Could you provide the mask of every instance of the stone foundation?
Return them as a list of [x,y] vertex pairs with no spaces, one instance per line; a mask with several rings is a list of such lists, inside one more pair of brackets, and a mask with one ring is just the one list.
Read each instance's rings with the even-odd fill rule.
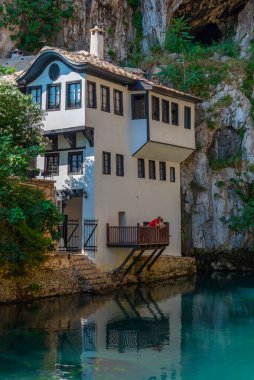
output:
[[143,282],[148,282],[159,281],[167,279],[172,279],[182,277],[188,277],[195,276],[196,272],[196,265],[195,258],[189,257],[181,257],[165,256],[161,256],[158,260],[152,267],[150,271],[145,268],[139,276],[135,276],[135,274],[145,261],[148,258],[144,257],[137,262],[132,269],[130,277],[136,277],[138,281]]
[[160,258],[151,269],[150,271],[144,270],[140,276],[136,276],[135,273],[142,264],[145,258],[139,261],[133,268],[132,273],[122,281],[113,282],[109,274],[102,272],[96,268],[95,264],[85,256],[77,255],[55,255],[49,257],[48,261],[40,267],[33,270],[27,276],[6,278],[0,275],[0,303],[8,303],[25,302],[41,298],[78,293],[84,292],[87,293],[94,293],[103,292],[107,290],[113,290],[117,287],[121,286],[125,286],[129,283],[142,282],[152,282],[183,277],[187,277],[194,276],[196,272],[195,258],[173,257],[165,256]]

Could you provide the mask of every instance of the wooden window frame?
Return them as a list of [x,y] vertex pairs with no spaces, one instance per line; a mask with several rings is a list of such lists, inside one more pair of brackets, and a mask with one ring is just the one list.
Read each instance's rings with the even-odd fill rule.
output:
[[[83,152],[81,151],[76,151],[72,152],[68,152],[68,174],[73,175],[79,175],[83,174]],[[81,155],[81,170],[79,172],[75,172],[71,170],[71,159],[73,155]]]
[[[171,124],[177,126],[179,126],[179,104],[174,102],[172,102],[171,105]],[[174,110],[174,106],[176,106],[176,120],[174,119],[173,114]]]
[[175,167],[170,167],[170,182],[176,182],[176,180]]
[[[110,87],[102,85],[100,86],[101,90],[101,111],[110,113]],[[107,105],[105,109],[103,107],[103,90],[106,90],[107,95],[106,100]]]
[[[115,89],[113,91],[114,110],[114,114],[116,115],[123,116],[123,92],[119,90]],[[120,94],[119,95],[119,110],[117,110],[116,103],[116,93]]]
[[148,161],[149,169],[149,179],[156,180],[156,161],[154,160],[150,160]]
[[[78,109],[82,108],[82,82],[81,80],[79,81],[74,81],[66,82],[66,102],[65,106],[66,110],[71,110]],[[69,92],[68,89],[71,84],[79,84],[80,86],[80,105],[78,106],[72,107],[68,106],[69,97],[68,99]]]
[[[58,176],[59,174],[59,161],[60,157],[59,153],[47,153],[46,155],[45,153],[44,164],[44,172],[49,174],[45,175],[47,176]],[[57,172],[55,173],[50,173],[48,169],[48,163],[47,165],[48,161],[46,160],[50,157],[58,157],[58,159]]]
[[159,167],[160,181],[166,181],[166,163],[161,161],[159,163]]
[[40,90],[40,103],[33,103],[39,105],[40,108],[42,108],[42,86],[40,85],[38,86],[31,86],[29,87],[28,85],[27,90],[27,94],[30,95],[31,95],[32,90]]
[[[191,130],[191,115],[192,117],[191,112],[191,107],[187,106],[184,106],[184,128],[190,130]],[[188,118],[186,114],[186,113],[188,111],[189,113]],[[188,120],[188,124],[187,122]]]
[[160,121],[160,98],[155,96],[152,96],[151,98],[152,108],[151,106],[152,112],[152,120],[156,121]]
[[[106,175],[111,175],[111,153],[109,152],[103,151],[102,154],[102,173]],[[106,162],[105,158],[108,154],[109,168],[108,166],[109,170],[107,172],[106,168],[105,163]]]
[[[47,84],[46,101],[46,110],[50,112],[59,111],[61,110],[61,83],[56,83],[52,84]],[[49,108],[49,89],[52,87],[58,87],[60,88],[59,101],[59,108]]]
[[[88,108],[97,109],[97,90],[96,83],[97,82],[87,81],[87,106]],[[92,102],[92,106],[89,102],[89,86],[92,86],[93,89],[92,94],[93,98]]]
[[[131,96],[132,114],[132,120],[142,120],[147,118],[147,114],[146,99],[147,95],[143,93],[138,93],[140,94],[132,94]],[[134,105],[135,105],[135,99],[138,97],[142,97],[144,100],[144,111],[142,115],[138,115],[137,117],[136,109]],[[140,116],[142,117],[139,117]]]
[[[168,100],[162,99],[162,122],[168,124],[170,124],[170,102]],[[167,108],[167,112],[165,112],[165,107],[164,109],[165,105]],[[165,113],[167,116],[167,118],[165,118]]]
[[[120,154],[116,154],[116,176],[118,176],[123,177],[124,175],[124,155]],[[120,159],[120,163],[119,161],[118,159]]]
[[[138,178],[145,178],[145,159],[139,158],[138,159]],[[140,163],[142,163],[141,165],[140,167]]]

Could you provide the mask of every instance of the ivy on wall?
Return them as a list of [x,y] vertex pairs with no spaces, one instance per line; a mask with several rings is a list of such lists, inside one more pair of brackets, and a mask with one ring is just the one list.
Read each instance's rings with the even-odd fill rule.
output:
[[3,6],[0,7],[1,16],[0,27],[3,26],[9,29],[12,33],[12,39],[17,42],[17,47],[27,52],[33,53],[44,45],[51,42],[53,38],[62,28],[63,24],[63,20],[71,17],[73,13],[73,8],[72,1],[68,0],[6,0]]

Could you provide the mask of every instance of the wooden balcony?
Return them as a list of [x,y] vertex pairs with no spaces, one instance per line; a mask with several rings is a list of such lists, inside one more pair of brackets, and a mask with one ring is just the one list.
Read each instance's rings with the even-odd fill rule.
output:
[[107,246],[110,247],[155,247],[168,246],[170,242],[169,237],[170,239],[169,228],[168,222],[165,226],[161,227],[152,227],[136,225],[137,226],[123,226],[125,227],[117,226],[111,226],[107,223]]

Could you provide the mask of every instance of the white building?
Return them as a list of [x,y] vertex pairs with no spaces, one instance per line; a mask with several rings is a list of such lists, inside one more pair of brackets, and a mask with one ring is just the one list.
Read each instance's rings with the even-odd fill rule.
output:
[[[44,133],[50,141],[46,154],[37,158],[37,165],[46,178],[55,179],[59,208],[68,219],[61,244],[66,249],[76,249],[84,252],[94,259],[100,268],[110,270],[119,266],[133,248],[132,254],[142,247],[153,252],[155,257],[159,254],[181,255],[180,165],[195,149],[195,104],[201,99],[156,83],[103,60],[104,32],[97,27],[91,30],[91,51],[68,52],[57,48],[46,47],[42,49],[31,64],[18,78],[18,84],[25,89],[46,113]],[[150,229],[142,227],[144,221],[150,221],[159,215],[170,224],[170,245],[168,245],[168,229]]]

